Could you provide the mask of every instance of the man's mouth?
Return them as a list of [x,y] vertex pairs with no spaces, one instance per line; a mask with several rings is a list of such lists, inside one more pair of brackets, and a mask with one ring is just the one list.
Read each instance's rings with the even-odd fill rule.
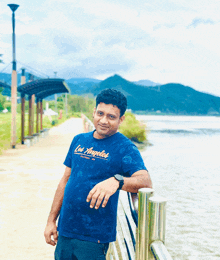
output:
[[104,125],[100,125],[99,123],[99,126],[100,128],[105,130],[108,129],[108,126]]

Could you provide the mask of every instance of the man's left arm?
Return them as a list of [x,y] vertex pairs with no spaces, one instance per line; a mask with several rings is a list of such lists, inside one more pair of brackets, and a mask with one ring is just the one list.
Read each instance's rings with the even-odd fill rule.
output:
[[[110,178],[101,182],[94,186],[94,187],[89,193],[87,198],[87,202],[90,202],[90,206],[91,208],[95,207],[95,209],[98,209],[102,203],[102,207],[105,207],[110,197],[118,190],[119,186],[119,181],[117,180],[113,177]],[[148,171],[144,170],[140,170],[134,173],[133,173],[131,177],[124,177],[124,185],[122,186],[122,190],[133,193],[137,193],[140,188],[152,188],[152,182],[149,174]]]
[[136,172],[130,177],[124,177],[124,185],[122,186],[122,190],[133,193],[137,193],[140,188],[152,188],[152,182],[149,174],[148,171],[144,170],[141,170]]

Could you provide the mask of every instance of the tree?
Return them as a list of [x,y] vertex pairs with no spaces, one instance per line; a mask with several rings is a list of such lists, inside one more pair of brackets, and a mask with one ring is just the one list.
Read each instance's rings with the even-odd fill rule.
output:
[[4,110],[4,106],[6,98],[5,100],[5,98],[1,93],[0,95],[0,111]]

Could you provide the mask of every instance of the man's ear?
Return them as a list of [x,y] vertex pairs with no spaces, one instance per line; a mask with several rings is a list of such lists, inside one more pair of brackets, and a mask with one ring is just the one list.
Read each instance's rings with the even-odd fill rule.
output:
[[125,116],[124,114],[121,118],[120,116],[120,123],[118,124],[120,124],[124,121],[125,117]]

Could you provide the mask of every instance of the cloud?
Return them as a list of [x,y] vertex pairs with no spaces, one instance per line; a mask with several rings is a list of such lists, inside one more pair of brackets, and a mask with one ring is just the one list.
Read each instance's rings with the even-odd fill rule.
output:
[[212,20],[210,19],[194,18],[196,19],[193,19],[192,23],[188,26],[190,27],[194,27],[194,28],[202,24],[203,25],[208,25],[206,24],[212,25],[216,23]]
[[[173,82],[178,82],[194,87],[217,86],[220,81],[220,76],[216,68],[220,67],[220,57],[219,38],[217,33],[220,29],[219,16],[220,0],[212,0],[211,5],[209,0],[196,0],[192,1],[184,0],[157,0],[153,1],[147,0],[95,0],[44,0],[35,1],[19,0],[20,8],[16,12],[16,40],[17,60],[37,69],[51,76],[55,70],[61,78],[76,76],[103,78],[117,73],[129,80],[147,79],[162,83]],[[6,0],[4,4],[0,3],[0,43],[1,47],[0,52],[4,54],[4,63],[11,62],[11,13],[7,6]]]
[[77,42],[77,39],[72,39],[69,37],[55,36],[53,40],[54,43],[58,50],[58,55],[64,55],[72,53],[76,53],[82,51],[82,44],[79,43],[81,42]]

